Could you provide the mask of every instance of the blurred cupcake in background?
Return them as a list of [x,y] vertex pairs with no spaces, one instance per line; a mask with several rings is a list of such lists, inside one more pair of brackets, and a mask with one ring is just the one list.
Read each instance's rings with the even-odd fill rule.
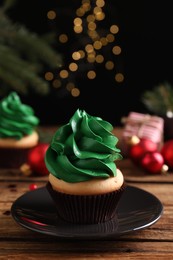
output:
[[39,135],[36,128],[39,124],[39,120],[35,114],[33,108],[27,105],[22,103],[20,98],[17,93],[13,91],[7,96],[0,101],[0,168],[19,168],[22,164],[26,162],[28,153],[31,149],[37,145],[39,141]]

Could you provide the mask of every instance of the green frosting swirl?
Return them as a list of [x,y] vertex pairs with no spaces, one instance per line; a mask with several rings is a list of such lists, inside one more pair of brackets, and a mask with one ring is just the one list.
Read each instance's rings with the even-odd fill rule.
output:
[[67,124],[59,128],[55,133],[53,137],[50,145],[46,152],[45,159],[46,167],[54,176],[67,182],[78,182],[85,181],[89,180],[93,178],[107,178],[111,176],[116,176],[116,166],[114,161],[122,158],[120,151],[116,146],[118,138],[114,136],[111,132],[113,127],[109,122],[105,121],[98,117],[91,116],[84,111],[78,109]]
[[8,138],[21,139],[23,136],[31,134],[36,126],[39,124],[39,119],[34,115],[34,111],[33,110],[30,106],[23,104],[22,103],[17,93],[13,92],[11,92],[8,96],[1,100],[0,105],[0,138]]

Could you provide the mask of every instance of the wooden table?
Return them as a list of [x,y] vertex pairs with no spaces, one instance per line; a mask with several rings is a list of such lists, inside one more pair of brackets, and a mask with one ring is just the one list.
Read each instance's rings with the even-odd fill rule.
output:
[[[143,189],[155,195],[162,202],[164,209],[163,214],[159,220],[154,224],[147,228],[139,231],[139,230],[110,241],[66,241],[58,239],[55,237],[42,234],[26,229],[15,222],[11,215],[10,209],[14,201],[29,190],[29,185],[35,183],[38,187],[43,187],[47,181],[47,176],[43,177],[39,177],[34,175],[28,177],[21,174],[21,172],[12,170],[0,170],[0,259],[14,259],[18,260],[37,259],[83,259],[105,259],[109,260],[116,259],[173,259],[173,172],[166,175],[151,175],[140,169],[136,166],[128,159],[124,159],[118,163],[124,174],[127,184]],[[118,136],[121,133],[115,128],[115,132]]]

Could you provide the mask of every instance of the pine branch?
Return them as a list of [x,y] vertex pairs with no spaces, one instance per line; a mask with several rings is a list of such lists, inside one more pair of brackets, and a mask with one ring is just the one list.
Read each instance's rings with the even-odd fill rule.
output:
[[53,37],[44,36],[42,37],[33,32],[31,32],[24,26],[16,23],[14,24],[4,12],[14,1],[4,1],[7,5],[5,9],[5,3],[4,8],[0,8],[0,73],[0,81],[3,88],[7,87],[7,89],[11,88],[19,92],[24,94],[28,94],[31,88],[38,94],[45,95],[49,93],[50,89],[49,83],[41,75],[45,69],[56,69],[62,66],[62,57],[52,46],[50,41]]
[[60,55],[56,53],[53,49],[49,47],[48,43],[44,41],[41,37],[39,38],[36,34],[32,33],[29,33],[24,27],[20,26],[16,26],[17,33],[11,37],[10,41],[11,41],[13,37],[13,48],[14,48],[20,53],[24,54],[26,59],[30,60],[34,62],[42,62],[51,68],[57,68],[61,67],[62,63],[62,59]]
[[164,82],[164,83],[157,86],[153,88],[154,89],[150,91],[148,90],[143,93],[141,99],[144,104],[148,109],[156,114],[161,115],[166,115],[168,111],[169,111],[173,112],[173,89],[171,85],[167,82]]
[[0,45],[0,76],[1,80],[2,80],[8,84],[10,84],[13,89],[19,92],[24,94],[28,94],[29,90],[29,88],[34,88],[35,91],[39,94],[48,94],[49,90],[49,86],[46,81],[41,78],[41,77],[37,76],[38,67],[26,61],[21,59],[17,56],[16,55],[14,51],[9,48],[5,46]]

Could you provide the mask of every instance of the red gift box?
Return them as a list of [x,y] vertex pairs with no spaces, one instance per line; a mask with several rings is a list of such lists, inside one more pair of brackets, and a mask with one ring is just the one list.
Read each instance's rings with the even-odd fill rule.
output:
[[123,119],[124,127],[122,135],[122,139],[120,143],[122,153],[125,157],[128,153],[128,149],[130,144],[130,140],[132,140],[132,137],[136,136],[140,139],[144,138],[152,141],[158,145],[158,149],[160,148],[163,142],[163,138],[164,122],[163,118],[162,118],[158,116],[154,116],[147,114],[143,114],[135,112],[130,112],[127,118]]

